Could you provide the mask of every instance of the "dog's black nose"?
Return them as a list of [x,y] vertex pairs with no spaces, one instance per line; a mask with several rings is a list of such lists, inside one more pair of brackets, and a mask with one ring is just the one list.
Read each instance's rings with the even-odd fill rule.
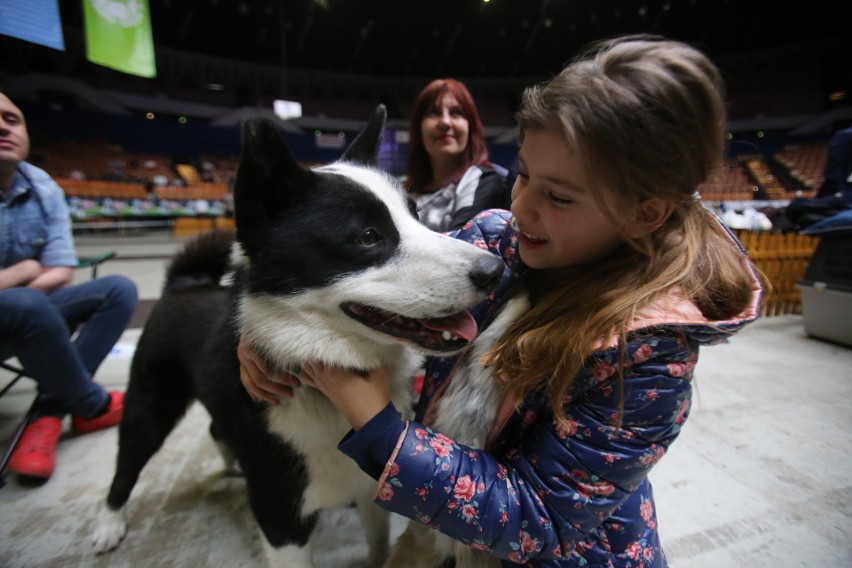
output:
[[482,255],[474,261],[473,265],[469,274],[472,281],[479,290],[484,291],[488,291],[495,287],[500,280],[503,273],[504,263],[499,257],[492,255]]

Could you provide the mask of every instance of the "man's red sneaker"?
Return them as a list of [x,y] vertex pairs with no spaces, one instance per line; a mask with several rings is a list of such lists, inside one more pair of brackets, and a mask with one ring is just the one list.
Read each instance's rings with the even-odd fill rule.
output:
[[47,479],[51,476],[55,468],[56,458],[56,447],[62,431],[62,420],[55,417],[45,416],[35,420],[26,427],[8,463],[9,470],[18,474]]
[[120,422],[123,410],[123,403],[124,393],[116,391],[111,391],[108,410],[102,414],[92,418],[85,418],[78,416],[72,416],[71,425],[74,432],[80,434],[88,433],[114,426]]

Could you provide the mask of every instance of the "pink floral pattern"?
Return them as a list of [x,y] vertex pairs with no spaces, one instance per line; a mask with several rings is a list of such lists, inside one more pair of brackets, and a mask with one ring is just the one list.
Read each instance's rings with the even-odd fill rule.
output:
[[[660,544],[648,471],[662,458],[688,418],[691,401],[691,384],[699,345],[715,343],[739,330],[748,320],[710,326],[673,324],[638,331],[628,338],[627,350],[607,349],[594,354],[561,401],[567,420],[556,420],[545,392],[530,392],[487,451],[464,446],[421,423],[412,422],[400,442],[397,456],[381,481],[376,500],[383,507],[415,519],[511,563],[540,567],[617,566],[621,568],[662,568],[666,563]],[[474,218],[456,236],[502,256],[508,269],[488,303],[471,311],[481,326],[510,295],[525,271],[517,257],[515,232],[506,222],[510,215],[491,211]],[[452,379],[454,358],[433,358],[428,365],[417,416],[429,416],[430,403]]]

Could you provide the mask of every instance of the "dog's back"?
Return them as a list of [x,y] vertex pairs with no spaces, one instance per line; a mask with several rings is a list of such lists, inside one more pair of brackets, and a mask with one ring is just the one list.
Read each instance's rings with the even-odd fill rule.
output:
[[180,372],[183,377],[191,374],[199,360],[203,360],[210,349],[209,341],[233,344],[234,333],[228,333],[227,319],[231,314],[231,289],[219,283],[228,271],[228,260],[234,233],[227,231],[213,231],[202,235],[188,242],[172,261],[167,270],[166,279],[160,299],[151,311],[137,346],[137,350],[131,366],[131,377],[144,377],[164,373],[170,375]]
[[231,287],[219,283],[227,272],[233,233],[226,231],[212,231],[188,241],[169,264],[161,296],[148,317],[131,363],[130,378],[126,395],[125,414],[139,412],[148,412],[154,397],[159,397],[157,404],[168,409],[166,414],[174,418],[156,426],[171,429],[192,401],[199,398],[206,407],[216,404],[210,397],[221,385],[204,386],[206,381],[220,382],[231,376],[238,383],[238,368],[236,362],[236,335],[230,323],[233,307]]
[[172,260],[167,270],[163,293],[201,287],[218,287],[222,278],[229,271],[229,258],[234,238],[234,231],[214,230],[202,234],[186,243],[183,248]]

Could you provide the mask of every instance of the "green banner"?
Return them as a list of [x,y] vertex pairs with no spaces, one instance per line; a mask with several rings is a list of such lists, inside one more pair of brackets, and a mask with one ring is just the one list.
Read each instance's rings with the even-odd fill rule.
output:
[[148,0],[83,0],[85,27],[87,60],[129,74],[150,78],[156,77],[156,69],[149,7]]

